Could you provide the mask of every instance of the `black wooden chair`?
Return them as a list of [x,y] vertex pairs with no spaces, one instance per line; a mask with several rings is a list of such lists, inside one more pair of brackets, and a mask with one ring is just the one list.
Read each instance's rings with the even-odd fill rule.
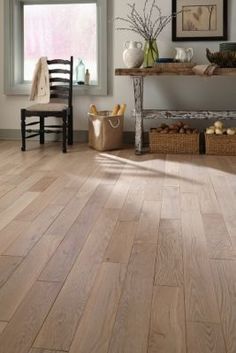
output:
[[[44,144],[45,138],[45,133],[52,133],[57,134],[62,133],[62,149],[63,153],[67,153],[67,145],[73,145],[73,114],[72,99],[73,77],[73,56],[68,60],[63,60],[59,59],[53,60],[48,60],[47,62],[49,69],[50,91],[50,102],[47,104],[35,104],[25,109],[21,109],[21,125],[22,145],[21,150],[26,151],[26,139],[33,138],[31,137],[39,136],[40,144]],[[45,124],[45,119],[50,117],[60,118],[60,124],[51,124],[49,125]],[[39,120],[26,122],[26,118],[39,117]],[[36,125],[37,129],[31,128]]]

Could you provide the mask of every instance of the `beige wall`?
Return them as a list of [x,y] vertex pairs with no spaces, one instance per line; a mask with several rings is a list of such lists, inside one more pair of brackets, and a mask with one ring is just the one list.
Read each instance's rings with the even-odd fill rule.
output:
[[[145,82],[145,106],[152,108],[157,107],[171,109],[236,109],[236,77],[227,78],[219,77],[209,79],[197,77],[162,77],[160,78],[147,78]],[[108,43],[109,51],[109,90],[110,92],[108,97],[74,97],[74,124],[76,130],[83,130],[87,129],[87,118],[86,114],[89,104],[94,103],[101,109],[108,109],[118,102],[126,102],[128,106],[125,125],[126,130],[133,130],[134,123],[131,114],[133,104],[132,85],[131,80],[127,77],[114,77],[114,67],[123,67],[122,56],[124,41],[132,39],[141,40],[130,32],[125,32],[115,31],[112,19],[117,16],[124,16],[126,13],[126,8],[127,0],[108,0],[109,14],[109,39]],[[19,112],[21,107],[25,107],[28,103],[28,98],[19,96],[5,96],[3,88],[3,57],[4,53],[3,32],[3,0],[0,0],[0,108],[0,129],[19,129]],[[199,42],[173,43],[171,40],[171,25],[161,34],[158,43],[161,56],[165,56],[174,55],[174,46],[190,46],[194,48],[194,61],[198,63],[206,63],[205,52],[205,48],[208,47],[213,50],[217,50],[219,42]],[[236,0],[229,0],[229,41],[236,41]],[[171,8],[171,0],[159,0],[160,6],[166,14],[170,12]],[[137,0],[136,3],[141,3],[141,0]]]

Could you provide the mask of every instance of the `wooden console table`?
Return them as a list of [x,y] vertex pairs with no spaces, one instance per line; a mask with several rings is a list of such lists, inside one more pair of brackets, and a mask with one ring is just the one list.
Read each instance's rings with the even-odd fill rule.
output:
[[[173,76],[180,75],[191,76],[196,76],[192,69],[194,65],[188,64],[189,65],[171,64],[158,64],[156,67],[152,68],[129,69],[123,68],[115,70],[115,76],[130,76],[133,81],[135,111],[135,150],[136,154],[143,154],[143,119],[148,118],[185,119],[193,118],[196,119],[236,119],[236,111],[180,111],[152,110],[144,110],[143,105],[144,77],[149,76]],[[236,68],[217,68],[214,73],[214,76],[236,76]],[[208,77],[207,75],[202,77]]]

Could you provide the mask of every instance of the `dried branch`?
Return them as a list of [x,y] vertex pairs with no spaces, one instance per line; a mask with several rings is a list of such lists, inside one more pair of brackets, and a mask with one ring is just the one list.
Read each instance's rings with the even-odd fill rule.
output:
[[173,13],[167,16],[163,16],[161,10],[157,4],[157,0],[145,0],[142,12],[140,13],[136,8],[135,3],[128,3],[127,5],[130,11],[128,15],[124,18],[122,17],[118,17],[115,19],[124,23],[124,27],[118,27],[117,30],[128,30],[137,33],[141,36],[146,40],[156,39],[165,27],[171,22],[172,18],[177,16],[181,11],[177,13]]

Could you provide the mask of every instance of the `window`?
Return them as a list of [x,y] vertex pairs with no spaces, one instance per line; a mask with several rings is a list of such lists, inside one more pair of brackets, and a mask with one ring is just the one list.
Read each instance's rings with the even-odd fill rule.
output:
[[6,37],[5,38],[5,88],[6,94],[28,94],[30,90],[30,83],[35,65],[39,57],[46,56],[50,59],[57,58],[67,59],[72,55],[74,58],[74,72],[79,59],[82,59],[86,67],[90,73],[90,86],[78,86],[75,81],[74,91],[80,94],[97,94],[103,95],[107,93],[107,57],[106,23],[107,19],[106,10],[106,0],[44,0],[40,1],[28,0],[5,0]]

